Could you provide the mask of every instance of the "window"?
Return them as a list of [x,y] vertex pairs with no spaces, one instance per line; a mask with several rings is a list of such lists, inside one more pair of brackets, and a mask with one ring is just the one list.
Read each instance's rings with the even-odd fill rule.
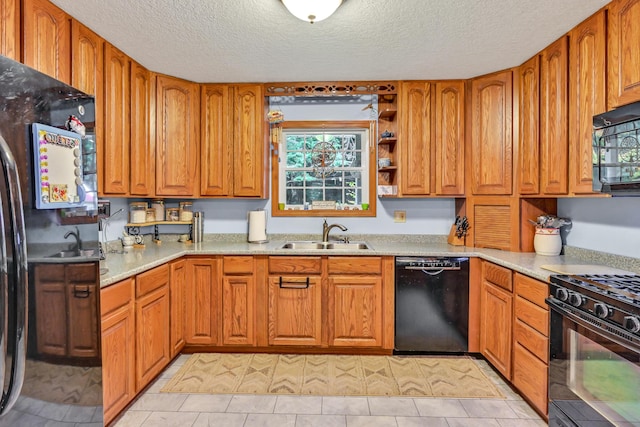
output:
[[357,122],[285,122],[279,144],[277,156],[274,156],[274,168],[278,171],[274,182],[274,191],[273,214],[283,216],[291,215],[375,216],[375,172],[373,167],[375,156],[375,146],[370,139],[374,134],[368,121]]

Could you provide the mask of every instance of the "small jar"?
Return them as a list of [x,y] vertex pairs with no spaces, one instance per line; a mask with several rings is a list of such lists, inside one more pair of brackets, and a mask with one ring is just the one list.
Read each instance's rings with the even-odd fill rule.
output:
[[145,222],[149,223],[151,222],[155,222],[155,209],[151,208],[147,208],[149,209],[146,209]]
[[130,202],[130,223],[134,223],[138,224],[145,223],[146,219],[147,202]]
[[180,216],[179,212],[179,208],[167,208],[166,211],[166,220],[169,221],[179,221]]
[[187,222],[191,222],[193,218],[193,203],[191,202],[180,202],[179,205],[179,215],[180,221]]
[[165,221],[165,210],[164,201],[160,199],[155,199],[151,202],[151,206],[155,211],[155,221]]

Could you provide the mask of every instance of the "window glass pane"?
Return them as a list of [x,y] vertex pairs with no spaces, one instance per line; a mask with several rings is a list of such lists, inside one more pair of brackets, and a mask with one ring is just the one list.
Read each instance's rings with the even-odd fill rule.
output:
[[286,174],[286,186],[289,187],[298,187],[303,186],[305,177],[305,172],[295,171],[287,171]]
[[303,204],[303,201],[304,193],[302,189],[287,189],[286,192],[286,201],[285,203],[289,205],[299,205]]

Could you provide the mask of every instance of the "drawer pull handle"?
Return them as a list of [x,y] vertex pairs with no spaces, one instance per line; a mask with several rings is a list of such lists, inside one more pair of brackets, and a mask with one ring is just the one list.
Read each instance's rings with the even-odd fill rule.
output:
[[310,281],[309,277],[307,277],[305,282],[291,281],[290,280],[284,281],[283,280],[282,276],[280,276],[279,281],[279,287],[285,289],[304,289],[309,288]]
[[81,299],[89,298],[90,294],[90,291],[88,287],[87,287],[83,289],[79,289],[79,288],[74,286],[74,290],[73,293],[75,298],[83,298]]

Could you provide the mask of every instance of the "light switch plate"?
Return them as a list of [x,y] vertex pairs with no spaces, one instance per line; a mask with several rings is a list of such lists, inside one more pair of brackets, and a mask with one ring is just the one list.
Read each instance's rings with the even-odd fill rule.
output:
[[395,212],[394,210],[394,222],[399,223],[405,223],[406,221],[406,211],[400,211],[396,210]]

